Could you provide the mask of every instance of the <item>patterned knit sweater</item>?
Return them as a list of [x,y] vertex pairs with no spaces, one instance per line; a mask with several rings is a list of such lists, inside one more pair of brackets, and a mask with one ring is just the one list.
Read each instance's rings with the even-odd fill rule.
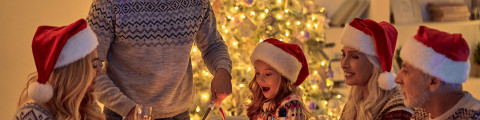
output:
[[230,72],[231,70],[231,62],[226,45],[216,28],[216,20],[208,0],[93,0],[87,20],[99,39],[98,54],[100,59],[107,62],[106,73],[98,75],[95,93],[98,97],[100,102],[110,109],[124,116],[137,104],[145,104],[153,107],[153,118],[160,118],[171,117],[188,110],[189,103],[193,103],[194,86],[192,78],[192,69],[190,57],[190,52],[194,43],[195,43],[201,52],[204,61],[209,71],[214,75],[216,70],[222,68]]
[[28,102],[19,107],[17,111],[14,119],[19,120],[55,120],[55,116],[45,107],[41,105],[34,102]]
[[[274,103],[270,102],[268,102],[264,103],[262,109],[259,114],[257,114],[254,118],[254,120],[268,120],[270,116],[275,116],[275,118],[278,118],[279,116],[279,111],[280,109],[284,109],[286,110],[286,114],[285,118],[289,120],[304,120],[306,117],[304,112],[302,108],[305,106],[299,96],[295,95],[296,94],[291,94],[283,100],[280,104],[276,105]],[[275,115],[271,114],[271,111],[274,111]],[[277,109],[272,109],[275,107],[273,106],[278,106]]]
[[407,108],[404,104],[404,99],[402,95],[400,90],[395,89],[394,96],[388,100],[378,115],[375,119],[378,120],[406,120],[410,119],[414,111],[410,108]]

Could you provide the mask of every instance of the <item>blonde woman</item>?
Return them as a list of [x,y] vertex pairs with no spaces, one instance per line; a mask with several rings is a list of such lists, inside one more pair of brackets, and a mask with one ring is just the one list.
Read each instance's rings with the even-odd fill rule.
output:
[[346,84],[351,86],[350,94],[344,107],[340,119],[345,120],[374,120],[409,119],[412,114],[412,110],[404,106],[402,96],[399,89],[395,86],[394,79],[395,75],[391,72],[392,60],[397,38],[397,31],[391,24],[384,22],[377,23],[377,22],[367,19],[360,19],[356,18],[344,28],[344,32],[341,39],[341,43],[345,45],[342,50],[341,66],[345,74]]
[[17,120],[43,119],[74,120],[101,120],[105,119],[100,108],[96,102],[96,98],[93,94],[95,82],[96,72],[101,67],[97,56],[96,49],[98,42],[95,35],[87,25],[86,21],[82,19],[74,23],[67,26],[58,27],[48,26],[40,26],[37,30],[32,43],[32,48],[37,71],[27,82],[27,86],[23,91],[20,97],[19,103],[19,107],[15,116]]

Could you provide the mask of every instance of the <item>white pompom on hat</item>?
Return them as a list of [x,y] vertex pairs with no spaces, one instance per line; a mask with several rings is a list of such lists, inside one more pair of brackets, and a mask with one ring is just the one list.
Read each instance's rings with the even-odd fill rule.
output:
[[395,87],[395,81],[394,83],[395,74],[391,70],[394,52],[395,52],[396,43],[398,34],[394,26],[388,23],[383,21],[378,23],[372,20],[368,19],[363,19],[355,18],[354,20],[345,26],[341,39],[341,43],[345,45],[353,48],[365,54],[377,57],[381,65],[382,71],[378,79],[378,83],[379,87],[385,90],[389,90]]
[[58,27],[50,26],[39,26],[34,36],[32,44],[32,49],[38,76],[37,82],[33,83],[28,89],[28,94],[30,98],[37,102],[42,103],[48,102],[52,98],[53,94],[53,89],[51,85],[47,83],[51,73],[54,69],[62,67],[74,62],[86,56],[92,52],[97,47],[98,43],[97,39],[91,28],[87,26],[87,22],[83,19],[81,19],[67,26]]
[[470,68],[470,64],[468,59],[470,52],[469,46],[462,36],[461,34],[452,34],[429,28],[425,26],[420,26],[418,30],[416,35],[411,39],[406,42],[400,53],[400,57],[401,57],[403,61],[408,63],[424,72],[429,74],[438,78],[442,81],[449,83],[458,84],[465,82],[467,80]]

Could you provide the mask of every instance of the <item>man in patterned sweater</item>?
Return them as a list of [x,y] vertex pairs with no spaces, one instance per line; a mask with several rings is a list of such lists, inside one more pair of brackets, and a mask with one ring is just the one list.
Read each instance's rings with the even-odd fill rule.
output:
[[212,99],[218,106],[224,98],[231,94],[231,62],[226,45],[216,28],[216,20],[208,0],[93,0],[87,20],[98,37],[99,42],[98,51],[99,58],[107,63],[105,74],[101,74],[97,77],[96,94],[101,102],[106,106],[104,112],[108,119],[121,119],[126,116],[131,117],[136,104],[148,105],[153,107],[153,118],[189,119],[188,112],[189,103],[193,103],[193,96],[195,89],[192,78],[192,69],[190,57],[190,52],[194,42],[202,53],[202,57],[209,70],[214,76],[211,83]]
[[462,83],[467,80],[470,65],[468,59],[470,51],[467,42],[462,38],[461,34],[451,34],[433,29],[421,25],[417,34],[411,39],[406,42],[400,53],[400,57],[403,59],[402,68],[398,74],[395,82],[399,84],[403,90],[404,101],[407,107],[419,108],[422,110],[416,110],[414,114],[414,119],[457,120],[480,120],[480,102],[467,92],[462,90]]

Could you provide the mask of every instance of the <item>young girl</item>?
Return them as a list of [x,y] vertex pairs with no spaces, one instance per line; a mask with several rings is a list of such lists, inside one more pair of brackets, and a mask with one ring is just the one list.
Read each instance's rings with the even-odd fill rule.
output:
[[258,120],[258,119],[262,120],[271,119],[271,117],[285,117],[288,119],[306,119],[305,113],[306,113],[302,100],[300,96],[298,87],[305,79],[309,75],[308,66],[304,55],[301,49],[298,45],[285,43],[273,38],[270,38],[257,45],[252,54],[250,59],[255,68],[255,76],[249,84],[249,88],[252,93],[249,98],[252,102],[248,104],[247,113],[249,119]]
[[397,37],[397,31],[391,24],[384,22],[378,23],[372,20],[355,18],[354,20],[345,26],[344,33],[341,38],[341,42],[344,46],[342,50],[341,66],[345,74],[345,83],[351,87],[350,93],[340,118],[342,120],[351,120],[355,119],[360,120],[403,120],[410,119],[412,114],[412,110],[406,107],[403,103],[403,98],[400,92],[399,88],[395,87],[394,79],[394,75],[391,71],[393,55],[395,49]]
[[27,81],[27,86],[23,91],[20,97],[18,109],[15,116],[17,120],[28,120],[32,119],[53,120],[101,120],[105,119],[99,106],[97,105],[95,96],[93,94],[95,82],[96,71],[102,67],[98,60],[96,49],[98,42],[95,35],[87,25],[86,21],[82,19],[70,25],[61,27],[43,26],[38,27],[32,43],[33,54],[37,70],[36,74]]

